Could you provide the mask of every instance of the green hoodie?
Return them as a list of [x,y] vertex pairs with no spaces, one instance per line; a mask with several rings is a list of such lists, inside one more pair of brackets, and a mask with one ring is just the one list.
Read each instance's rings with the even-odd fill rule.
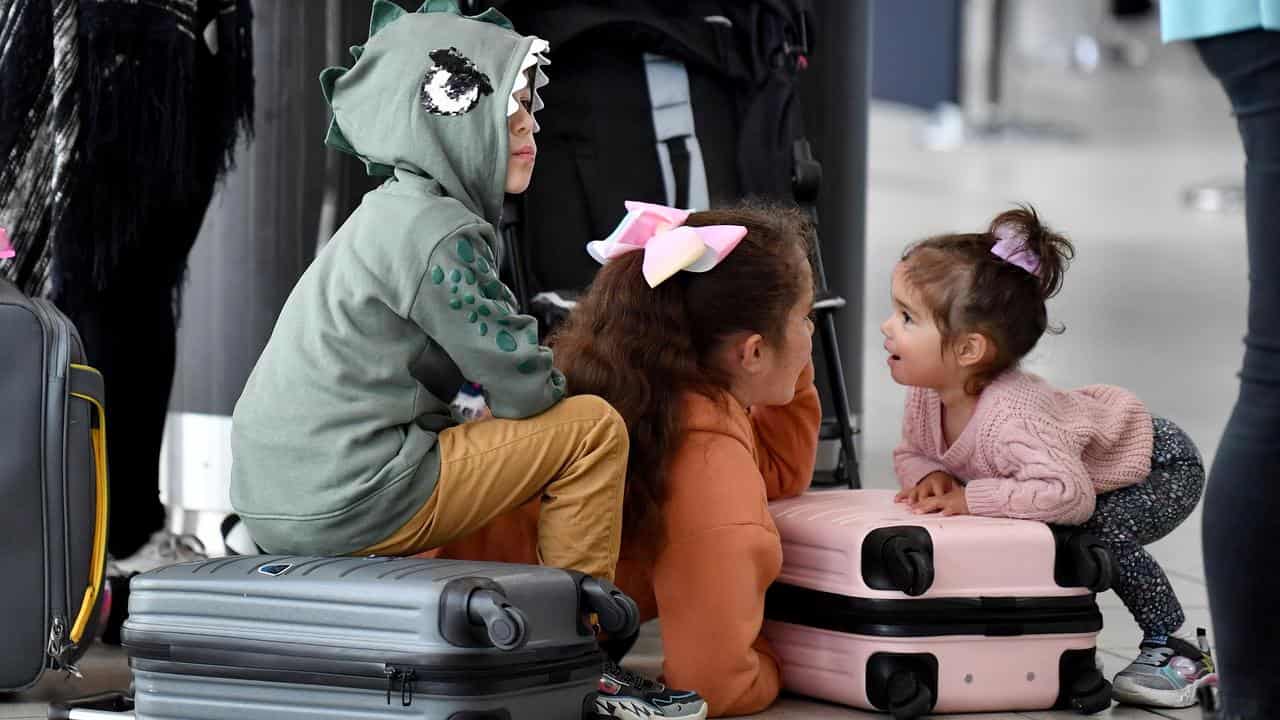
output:
[[[502,204],[508,157],[507,101],[534,40],[514,34],[500,15],[470,19],[433,9],[453,3],[433,0],[416,14],[376,0],[369,43],[353,49],[354,67],[327,69],[321,78],[335,118],[326,142],[363,158],[373,174],[390,175],[382,186],[367,194],[296,284],[233,412],[231,500],[257,542],[269,552],[344,555],[381,541],[406,523],[432,494],[439,476],[437,433],[455,424],[448,406],[457,387],[443,379],[464,377],[483,386],[491,412],[499,418],[525,418],[545,411],[564,396],[564,377],[552,367],[551,350],[538,345],[536,321],[517,312],[513,295],[497,277],[493,246]],[[431,97],[423,84],[437,85]]]

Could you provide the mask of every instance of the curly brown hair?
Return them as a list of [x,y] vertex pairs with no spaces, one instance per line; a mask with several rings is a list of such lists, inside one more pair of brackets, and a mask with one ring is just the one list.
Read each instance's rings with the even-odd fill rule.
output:
[[670,453],[676,449],[682,428],[681,401],[683,393],[692,392],[726,403],[730,377],[713,359],[727,337],[742,330],[759,333],[769,344],[783,344],[788,315],[807,287],[813,232],[805,214],[794,208],[747,203],[739,206],[690,214],[686,226],[743,225],[749,231],[735,250],[717,267],[705,273],[679,272],[655,288],[648,287],[641,273],[643,253],[635,252],[616,258],[603,266],[573,312],[549,341],[572,394],[596,394],[614,406],[625,420],[630,440],[624,511],[624,536],[629,540],[660,541],[665,530],[660,509],[666,497],[665,475]]

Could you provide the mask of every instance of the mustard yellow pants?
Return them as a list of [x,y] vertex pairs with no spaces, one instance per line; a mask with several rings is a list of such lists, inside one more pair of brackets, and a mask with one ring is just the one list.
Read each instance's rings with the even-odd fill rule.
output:
[[408,523],[380,542],[356,554],[411,555],[439,547],[486,525],[494,518],[540,495],[541,501],[538,532],[538,554],[543,565],[572,569],[612,581],[619,555],[625,477],[629,445],[625,423],[615,410],[600,397],[585,395],[566,398],[539,416],[518,420],[490,419],[448,428],[439,435],[440,473],[434,492]]

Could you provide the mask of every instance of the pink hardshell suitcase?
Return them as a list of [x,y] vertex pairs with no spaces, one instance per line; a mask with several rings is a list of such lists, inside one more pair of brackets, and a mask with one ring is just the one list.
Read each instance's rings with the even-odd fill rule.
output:
[[767,595],[765,633],[780,657],[787,690],[864,709],[888,711],[900,720],[935,712],[987,712],[1071,708],[1090,714],[1110,705],[1110,687],[1095,663],[1096,638],[1103,622],[1093,594],[1110,586],[1112,560],[1096,539],[1077,528],[1055,527],[1032,521],[967,516],[915,515],[888,490],[831,490],[771,503],[771,510],[783,544],[784,568]]

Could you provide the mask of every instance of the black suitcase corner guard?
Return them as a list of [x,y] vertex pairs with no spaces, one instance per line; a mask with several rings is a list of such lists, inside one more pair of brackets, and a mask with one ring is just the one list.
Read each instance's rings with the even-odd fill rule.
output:
[[862,573],[864,581],[868,587],[879,590],[897,590],[913,597],[921,595],[928,591],[934,579],[933,552],[932,540],[927,530],[918,526],[895,526],[877,529],[867,535],[862,544]]

